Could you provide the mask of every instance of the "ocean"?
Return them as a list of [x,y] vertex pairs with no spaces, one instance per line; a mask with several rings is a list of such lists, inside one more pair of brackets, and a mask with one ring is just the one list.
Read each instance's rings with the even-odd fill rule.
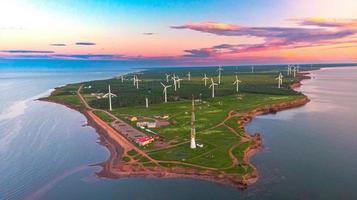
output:
[[299,89],[310,98],[311,102],[302,107],[285,111],[272,115],[258,116],[246,127],[250,133],[260,132],[263,137],[264,149],[252,158],[252,162],[257,166],[261,176],[259,181],[244,191],[227,186],[209,182],[189,179],[155,179],[138,178],[106,179],[97,177],[95,173],[101,170],[98,164],[106,160],[109,153],[99,142],[97,133],[92,127],[86,126],[86,118],[81,114],[64,106],[47,102],[36,101],[37,98],[48,95],[53,88],[67,83],[106,78],[136,70],[136,66],[125,66],[115,62],[68,61],[8,60],[0,60],[0,199],[155,199],[323,199],[357,199],[356,183],[357,173],[357,125],[356,121],[357,101],[357,68],[342,67],[328,68],[311,72],[312,79],[303,81],[303,86]]

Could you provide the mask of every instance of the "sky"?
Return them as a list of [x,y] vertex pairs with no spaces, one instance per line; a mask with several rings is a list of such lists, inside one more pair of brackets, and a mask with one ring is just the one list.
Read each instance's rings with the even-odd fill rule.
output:
[[130,0],[72,1],[60,0],[54,1],[32,0],[0,0],[0,59],[68,59],[91,60],[120,60],[128,62],[149,63],[165,65],[219,65],[252,64],[312,63],[357,62],[357,0],[209,0]]

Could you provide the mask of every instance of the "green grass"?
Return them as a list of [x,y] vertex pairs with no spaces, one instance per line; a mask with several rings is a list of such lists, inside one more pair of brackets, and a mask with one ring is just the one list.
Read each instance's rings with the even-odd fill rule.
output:
[[114,121],[114,119],[106,113],[102,111],[96,111],[98,110],[94,111],[94,114],[98,116],[100,118],[106,122],[109,122],[110,123]]
[[136,151],[132,149],[133,150],[131,150],[127,152],[129,154],[127,155],[134,156],[138,154],[137,151]]
[[76,107],[80,107],[81,106],[81,102],[77,95],[60,95],[58,96],[53,96],[49,97],[49,99],[54,101],[64,103],[70,105],[72,105]]
[[131,160],[130,157],[124,156],[123,155],[122,160],[125,162],[129,162]]

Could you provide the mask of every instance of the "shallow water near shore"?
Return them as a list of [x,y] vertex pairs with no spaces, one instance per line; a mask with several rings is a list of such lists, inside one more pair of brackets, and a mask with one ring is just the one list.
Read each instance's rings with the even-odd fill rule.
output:
[[[125,67],[121,70],[100,72],[100,68],[87,73],[66,71],[59,72],[43,71],[21,72],[8,70],[0,76],[0,89],[2,94],[10,94],[5,98],[1,95],[0,103],[0,199],[160,199],[305,199],[357,199],[356,183],[357,173],[357,125],[356,121],[357,101],[357,68],[332,68],[312,72],[313,79],[303,81],[303,85],[300,89],[313,101],[303,107],[285,111],[273,115],[259,116],[250,123],[247,128],[250,133],[259,132],[263,135],[264,149],[252,158],[253,163],[257,166],[261,176],[259,181],[244,191],[227,186],[204,181],[185,179],[151,179],[139,178],[105,179],[96,177],[94,173],[100,169],[90,165],[104,161],[108,155],[107,149],[96,143],[98,139],[94,129],[83,125],[87,122],[85,117],[79,113],[63,106],[46,102],[31,101],[33,98],[56,86],[71,82],[104,78],[129,70]],[[13,93],[10,91],[19,90],[25,87],[29,89],[20,92]]]

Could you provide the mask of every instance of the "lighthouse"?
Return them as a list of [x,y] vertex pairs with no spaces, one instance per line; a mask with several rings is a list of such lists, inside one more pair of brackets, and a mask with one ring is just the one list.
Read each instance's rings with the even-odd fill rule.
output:
[[195,149],[196,148],[195,135],[196,137],[195,122],[195,113],[194,100],[194,96],[192,96],[192,108],[191,123],[191,140],[190,147],[191,149]]

